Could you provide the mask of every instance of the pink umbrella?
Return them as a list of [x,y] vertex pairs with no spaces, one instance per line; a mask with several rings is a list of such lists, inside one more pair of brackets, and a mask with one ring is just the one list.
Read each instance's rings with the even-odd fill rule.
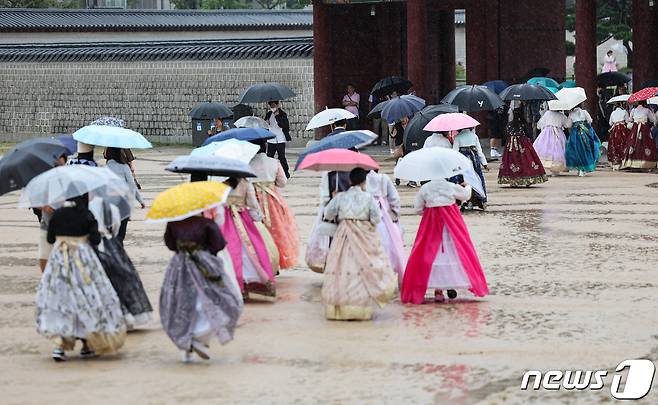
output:
[[439,115],[430,121],[423,129],[426,131],[434,132],[455,131],[467,128],[472,128],[478,126],[480,123],[472,117],[462,113],[448,113]]
[[375,169],[379,169],[379,164],[369,156],[365,154],[344,149],[329,149],[323,151],[307,155],[300,165],[298,170],[329,171],[350,171],[355,168],[359,167],[368,170]]

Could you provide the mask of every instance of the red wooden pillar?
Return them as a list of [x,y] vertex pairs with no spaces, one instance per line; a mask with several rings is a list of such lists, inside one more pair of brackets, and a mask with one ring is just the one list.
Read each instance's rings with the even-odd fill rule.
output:
[[408,79],[414,84],[414,88],[418,96],[425,98],[428,97],[425,59],[427,51],[426,43],[427,37],[427,7],[426,0],[407,0],[407,61]]
[[486,66],[488,62],[484,59],[487,39],[485,30],[487,17],[485,13],[484,2],[475,0],[468,3],[466,10],[466,79],[468,84],[480,84],[486,81]]
[[499,64],[499,51],[500,47],[499,42],[500,8],[499,0],[487,0],[483,7],[486,14],[486,28],[485,55],[486,65],[485,81],[496,80],[500,79]]
[[597,44],[596,37],[596,0],[576,0],[576,63],[575,72],[577,84],[585,89],[588,98],[586,102],[587,109],[594,117],[597,103],[596,87],[597,66],[596,51]]
[[644,81],[658,79],[658,68],[656,64],[658,61],[654,44],[658,31],[656,25],[658,22],[658,2],[654,1],[652,6],[648,0],[634,0],[633,5],[633,30],[632,35],[633,45],[633,81],[634,89],[638,90],[640,86]]
[[[331,11],[328,5],[323,4],[321,0],[315,0],[313,6],[313,37],[314,49],[313,53],[314,71],[314,97],[315,111],[318,112],[330,105],[332,97],[332,87],[333,77],[331,56],[332,48],[331,46],[332,42],[330,25]],[[315,130],[315,139],[321,139],[323,130]]]
[[440,52],[439,59],[439,65],[440,69],[439,76],[439,100],[445,96],[449,92],[455,88],[456,84],[456,66],[455,43],[455,20],[454,9],[448,10],[441,10],[439,14],[438,24]]

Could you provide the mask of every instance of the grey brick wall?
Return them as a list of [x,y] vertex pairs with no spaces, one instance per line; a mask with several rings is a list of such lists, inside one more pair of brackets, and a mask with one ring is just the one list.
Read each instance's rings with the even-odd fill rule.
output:
[[[313,58],[289,59],[187,61],[109,62],[0,63],[0,141],[15,141],[42,135],[70,133],[102,115],[111,115],[123,118],[129,128],[140,132],[153,142],[168,143],[191,143],[191,121],[187,113],[197,103],[211,99],[232,106],[236,104],[240,90],[257,82],[274,81],[289,85],[298,95],[282,104],[289,116],[294,143],[300,145],[313,136],[313,132],[304,132],[305,125],[313,114]],[[257,115],[263,115],[266,105],[253,105]]]

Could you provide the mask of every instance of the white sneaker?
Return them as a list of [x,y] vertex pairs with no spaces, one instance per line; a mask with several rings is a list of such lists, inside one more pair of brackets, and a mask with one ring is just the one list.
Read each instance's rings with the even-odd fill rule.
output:
[[500,159],[502,156],[496,149],[492,148],[490,151],[490,155],[491,159],[497,160],[495,159]]
[[194,352],[185,350],[183,351],[182,352],[182,362],[185,363],[192,363],[193,361],[193,353]]
[[585,177],[585,172],[581,170],[578,171],[578,176],[581,177]]

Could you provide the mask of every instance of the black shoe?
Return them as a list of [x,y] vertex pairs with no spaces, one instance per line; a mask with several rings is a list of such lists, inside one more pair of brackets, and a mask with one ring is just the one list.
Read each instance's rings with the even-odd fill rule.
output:
[[91,350],[87,347],[83,347],[80,352],[80,357],[84,359],[88,359],[97,357],[98,356],[95,351]]
[[417,188],[417,183],[413,181],[411,181],[407,183],[407,187],[413,188]]
[[454,290],[450,290],[452,289],[448,290],[447,289],[447,294],[448,298],[453,299],[455,299],[457,296],[457,292]]
[[397,179],[395,179],[395,183],[398,187],[400,184],[400,179],[395,178]]
[[57,348],[53,350],[51,355],[54,361],[57,362],[64,362],[68,359],[67,358],[65,353],[63,349]]

